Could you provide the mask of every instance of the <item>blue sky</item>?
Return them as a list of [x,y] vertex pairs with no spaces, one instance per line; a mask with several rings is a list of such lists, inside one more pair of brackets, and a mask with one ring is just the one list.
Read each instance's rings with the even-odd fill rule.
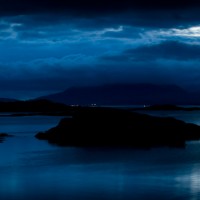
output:
[[67,1],[61,1],[45,0],[41,2],[30,0],[0,0],[0,77],[0,96],[3,97],[26,99],[61,91],[73,86],[96,85],[114,83],[144,83],[167,84],[175,84],[192,91],[199,91],[200,85],[200,2],[193,0],[188,1],[184,0],[172,1],[162,1],[154,0],[150,1],[140,0],[130,1],[126,0],[122,1],[106,1],[74,0],[73,2]]

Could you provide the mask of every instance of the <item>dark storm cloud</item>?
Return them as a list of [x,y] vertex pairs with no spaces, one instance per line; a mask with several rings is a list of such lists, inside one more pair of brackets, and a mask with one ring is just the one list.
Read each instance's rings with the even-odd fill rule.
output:
[[[26,95],[30,97],[34,97],[34,93],[37,91],[36,97],[41,93],[51,93],[64,90],[69,87],[75,86],[94,85],[99,85],[112,83],[129,82],[157,82],[162,83],[169,79],[170,74],[166,74],[164,70],[160,71],[158,67],[151,67],[144,64],[138,64],[136,63],[134,67],[130,65],[124,65],[123,68],[119,65],[115,65],[97,64],[94,66],[83,65],[77,66],[69,66],[69,63],[61,60],[54,61],[50,60],[45,60],[45,61],[30,63],[28,67],[21,64],[16,65],[12,67],[12,74],[10,74],[10,70],[4,65],[5,70],[1,65],[0,82],[0,88],[1,94],[8,93],[13,93],[16,97],[16,95],[21,98],[18,94],[22,93],[22,97],[26,97]],[[68,68],[65,68],[65,65],[68,65]]]
[[[90,26],[97,26],[101,24],[114,23],[119,23],[128,24],[159,27],[159,26],[166,27],[178,25],[187,25],[197,23],[200,18],[199,14],[200,8],[200,2],[196,0],[175,0],[177,1],[171,0],[166,1],[156,0],[136,0],[132,1],[128,0],[112,0],[108,1],[104,0],[73,0],[75,1],[47,0],[40,1],[32,0],[0,0],[0,15],[3,17],[9,16],[30,15],[40,15],[41,20],[37,22],[40,23],[43,21],[52,23],[55,21],[63,19],[63,20],[70,19],[86,19],[83,23],[79,22],[80,24],[88,26],[86,22],[88,22]],[[98,24],[93,22],[98,19]]]
[[[180,83],[180,85],[186,83],[192,85],[195,81],[200,80],[199,64],[200,46],[191,43],[199,42],[200,1],[190,0],[170,0],[166,1],[156,0],[77,0],[70,1],[65,0],[0,0],[0,91],[9,91],[18,96],[25,95],[32,97],[46,92],[61,91],[71,86],[90,85],[120,82],[133,82]],[[193,25],[197,25],[195,29]]]
[[64,90],[69,87],[74,86],[95,85],[99,85],[113,83],[148,83],[165,84],[192,85],[194,86],[199,80],[200,75],[199,68],[199,61],[195,60],[179,61],[181,60],[158,60],[152,59],[147,62],[141,62],[137,60],[129,62],[120,62],[116,59],[112,62],[105,61],[104,59],[97,59],[99,58],[77,55],[60,58],[52,58],[40,59],[29,62],[22,62],[6,64],[0,64],[0,88],[1,94],[4,94],[9,97],[15,96],[19,98],[31,98],[50,93],[52,93]]
[[146,62],[154,60],[162,59],[169,60],[178,60],[182,61],[193,60],[200,60],[200,45],[188,44],[175,41],[167,41],[162,43],[158,44],[143,46],[134,49],[130,49],[125,51],[118,55],[110,56],[104,56],[102,59],[109,61],[118,62],[128,62],[132,61],[136,62],[139,61]]
[[74,12],[78,14],[89,12],[88,15],[91,13],[111,12],[133,10],[155,10],[160,9],[165,10],[182,9],[186,8],[186,9],[195,7],[200,6],[200,2],[197,0],[175,0],[177,1],[171,0],[166,1],[156,0],[132,0],[134,1],[126,0],[81,0],[68,1],[58,0],[45,0],[41,1],[29,0],[0,0],[1,8],[0,10],[2,14],[7,14],[5,13],[12,14],[17,14],[41,12],[52,12],[69,11]]

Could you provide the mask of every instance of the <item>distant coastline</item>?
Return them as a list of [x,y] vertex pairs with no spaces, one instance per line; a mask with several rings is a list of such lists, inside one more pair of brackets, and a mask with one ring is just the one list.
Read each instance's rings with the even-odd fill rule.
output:
[[184,111],[191,111],[200,110],[200,105],[181,105],[165,104],[160,104],[156,105],[150,105],[148,106],[144,105],[143,107],[141,106],[132,107],[131,110],[156,110],[171,111],[169,110],[174,111],[179,111],[177,110]]
[[0,102],[0,117],[13,117],[32,116],[37,115],[58,116],[71,116],[75,113],[81,109],[86,108],[108,108],[133,111],[187,111],[195,111],[200,110],[200,105],[177,105],[169,104],[147,105],[99,105],[77,106],[79,105],[73,106],[67,105],[43,99],[44,100],[37,100],[19,101],[13,102],[15,101],[4,102]]
[[41,132],[36,135],[36,138],[46,140],[53,144],[64,146],[81,146],[85,147],[90,146],[107,146],[111,147],[116,146],[126,147],[149,148],[158,146],[185,147],[186,141],[193,140],[200,140],[200,128],[198,125],[186,123],[171,117],[155,117],[137,112],[142,110],[147,111],[155,110],[170,111],[168,110],[177,111],[181,110],[188,111],[200,110],[200,107],[180,106],[165,104],[167,105],[137,106],[128,105],[120,106],[101,106],[95,105],[87,106],[69,106],[64,104],[52,102],[48,100],[35,100],[33,101],[1,102],[0,103],[0,117],[17,117],[41,115],[48,116],[63,116],[64,119],[55,127],[45,132]]

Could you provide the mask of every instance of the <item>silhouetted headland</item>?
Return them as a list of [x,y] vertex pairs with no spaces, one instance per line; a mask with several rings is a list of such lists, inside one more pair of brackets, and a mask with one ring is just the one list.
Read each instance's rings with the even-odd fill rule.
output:
[[13,113],[15,114],[5,115],[6,116],[26,116],[33,115],[57,115],[62,116],[62,115],[66,116],[67,115],[71,115],[77,107],[68,106],[64,104],[60,103],[56,103],[48,100],[28,100],[26,101],[13,101],[5,102],[7,101],[0,102],[0,113],[9,112]]
[[4,138],[8,137],[12,136],[6,133],[0,133],[0,143],[1,143],[6,139]]
[[143,107],[133,108],[129,110],[153,110],[157,111],[155,110],[160,111],[158,110],[163,111],[189,111],[200,110],[200,107],[194,106],[185,107],[183,106],[179,106],[171,104],[158,104],[154,105],[146,106]]
[[93,108],[82,108],[74,114],[72,118],[63,118],[56,127],[50,129],[45,132],[41,132],[36,135],[36,138],[49,141],[50,143],[65,146],[92,147],[126,147],[147,148],[163,146],[176,147],[185,147],[186,141],[193,140],[200,140],[200,127],[194,124],[185,123],[183,121],[168,117],[167,118],[155,117],[147,115],[119,109],[103,108],[95,107]]

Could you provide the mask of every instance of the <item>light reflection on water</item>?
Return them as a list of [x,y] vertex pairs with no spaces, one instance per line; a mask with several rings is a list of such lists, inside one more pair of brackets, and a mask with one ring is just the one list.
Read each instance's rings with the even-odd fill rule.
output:
[[124,200],[122,199],[130,200],[134,199],[138,200],[149,199],[156,200],[161,199],[165,200],[170,199],[196,200],[200,199],[200,141],[188,143],[186,149],[157,148],[149,150],[113,149],[90,149],[59,147],[50,145],[45,141],[36,140],[33,136],[38,130],[42,131],[56,125],[60,118],[53,117],[35,116],[36,117],[12,118],[0,118],[0,131],[14,134],[15,137],[7,138],[5,142],[0,144],[0,199],[5,200],[20,200],[31,199],[44,200],[49,199],[66,200]]

